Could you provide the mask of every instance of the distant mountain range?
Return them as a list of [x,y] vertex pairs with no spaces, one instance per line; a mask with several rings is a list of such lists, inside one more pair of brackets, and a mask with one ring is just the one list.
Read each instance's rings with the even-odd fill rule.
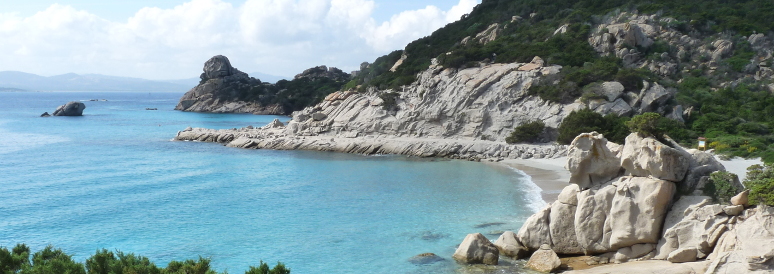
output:
[[[71,73],[47,77],[34,74],[16,71],[2,71],[0,74],[0,91],[18,91],[22,90],[33,91],[158,91],[181,92],[187,91],[195,86],[199,83],[199,78],[194,78],[175,80],[150,80],[138,78],[111,76],[96,74],[79,74]],[[250,76],[255,77],[265,82],[275,82],[285,77],[269,75],[261,73],[251,73]]]

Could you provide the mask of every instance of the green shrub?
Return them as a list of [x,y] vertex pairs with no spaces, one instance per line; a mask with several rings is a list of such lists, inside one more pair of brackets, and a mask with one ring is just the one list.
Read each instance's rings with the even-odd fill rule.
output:
[[709,182],[705,185],[704,190],[704,194],[708,196],[713,198],[714,201],[723,204],[729,204],[732,197],[743,189],[737,189],[734,182],[738,179],[737,175],[726,171],[719,171],[711,174]]
[[508,144],[512,143],[533,142],[537,141],[540,136],[543,132],[545,128],[545,124],[541,121],[532,121],[518,126],[514,130],[505,140]]
[[398,109],[397,102],[397,98],[399,98],[400,94],[396,92],[384,92],[386,93],[382,93],[378,96],[384,101],[382,105],[383,109],[389,111],[393,111]]
[[749,199],[750,204],[755,205],[766,204],[764,205],[774,206],[774,164],[769,163],[762,166],[760,165],[754,165],[748,168],[747,176],[743,184],[750,190]]

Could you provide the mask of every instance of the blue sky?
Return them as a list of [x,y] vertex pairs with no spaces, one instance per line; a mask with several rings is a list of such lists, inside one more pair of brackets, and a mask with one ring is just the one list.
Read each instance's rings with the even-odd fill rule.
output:
[[357,69],[360,63],[401,48],[410,41],[428,35],[433,31],[469,12],[481,0],[391,0],[141,0],[127,1],[105,0],[28,1],[5,1],[0,7],[0,52],[0,71],[15,70],[49,76],[71,72],[80,73],[94,73],[155,79],[175,79],[196,77],[200,73],[202,65],[209,57],[219,54],[228,56],[235,67],[247,72],[260,72],[283,76],[291,76],[309,67],[320,65],[336,66],[346,71]]

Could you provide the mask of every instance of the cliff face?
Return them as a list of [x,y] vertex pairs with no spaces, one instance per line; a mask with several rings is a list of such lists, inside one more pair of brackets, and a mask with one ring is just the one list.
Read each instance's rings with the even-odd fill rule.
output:
[[179,110],[197,112],[234,113],[275,114],[283,114],[282,108],[277,105],[270,105],[266,106],[253,102],[246,102],[238,99],[238,95],[239,91],[249,90],[255,86],[263,85],[260,81],[231,66],[230,62],[227,57],[220,55],[213,57],[206,62],[204,66],[200,84],[184,94],[179,103],[174,109]]
[[[538,77],[557,73],[561,67],[553,66],[544,67],[540,64],[511,63],[507,64],[490,64],[480,67],[464,69],[445,69],[435,63],[419,75],[417,81],[397,92],[371,90],[365,94],[349,91],[337,92],[330,95],[321,103],[293,113],[293,118],[287,127],[286,133],[296,135],[344,135],[348,136],[385,135],[404,137],[445,138],[503,141],[515,126],[526,122],[540,120],[550,127],[556,128],[565,116],[580,107],[579,103],[563,104],[548,102],[527,94],[527,90]],[[544,140],[550,140],[553,136],[544,136]]]

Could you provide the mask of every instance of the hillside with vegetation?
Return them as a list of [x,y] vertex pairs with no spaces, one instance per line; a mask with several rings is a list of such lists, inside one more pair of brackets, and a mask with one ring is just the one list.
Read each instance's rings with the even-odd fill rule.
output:
[[[622,141],[625,123],[631,116],[648,112],[655,112],[673,118],[659,122],[670,137],[687,146],[695,146],[698,137],[708,137],[710,149],[730,156],[761,157],[768,162],[774,161],[774,136],[770,133],[774,122],[774,107],[771,38],[774,34],[774,22],[768,20],[774,13],[774,2],[760,0],[738,1],[703,1],[701,5],[677,1],[596,0],[574,1],[519,1],[485,0],[470,13],[427,36],[410,43],[404,48],[361,65],[361,69],[344,88],[367,92],[401,92],[400,87],[409,84],[435,60],[445,68],[458,70],[490,63],[528,62],[538,55],[548,64],[562,65],[559,75],[547,76],[529,90],[531,94],[550,102],[569,103],[580,100],[592,107],[603,95],[599,85],[607,81],[619,81],[629,93],[643,89],[643,83],[660,86],[672,94],[661,103],[660,109],[642,109],[621,115],[595,111],[582,111],[567,118],[568,123],[560,127],[559,143],[567,143],[579,132],[594,129],[617,141]],[[612,28],[625,28],[634,22],[645,22],[655,27],[655,36],[649,41],[616,41]]]

